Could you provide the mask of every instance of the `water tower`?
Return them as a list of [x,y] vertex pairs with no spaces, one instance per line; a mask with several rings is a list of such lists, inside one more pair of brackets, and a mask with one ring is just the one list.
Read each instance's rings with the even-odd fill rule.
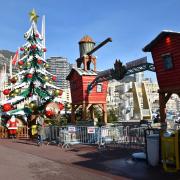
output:
[[87,114],[88,110],[90,113],[90,118],[94,120],[94,110],[95,106],[97,106],[101,108],[103,115],[103,119],[104,123],[107,123],[107,111],[106,102],[107,90],[108,82],[106,81],[99,83],[98,83],[92,88],[90,92],[88,90],[88,86],[97,76],[98,75],[96,69],[96,58],[97,57],[93,56],[93,53],[107,43],[111,41],[111,38],[106,39],[106,40],[99,44],[100,45],[95,46],[95,43],[90,36],[85,36],[80,40],[79,44],[80,56],[76,61],[77,64],[77,68],[73,68],[67,77],[67,78],[70,82],[71,93],[72,101],[72,107],[71,118],[72,122],[76,123],[76,110],[81,107],[82,109],[82,120],[86,120],[88,119]]

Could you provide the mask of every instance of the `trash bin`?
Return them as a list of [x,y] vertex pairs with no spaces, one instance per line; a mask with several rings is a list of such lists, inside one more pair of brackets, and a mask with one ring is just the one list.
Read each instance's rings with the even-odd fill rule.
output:
[[179,134],[178,130],[174,131],[167,131],[161,134],[161,150],[163,166],[164,170],[168,172],[175,172],[180,169],[180,165],[179,150]]
[[157,166],[159,162],[159,134],[151,134],[146,137],[147,139],[147,159],[148,163],[152,166]]

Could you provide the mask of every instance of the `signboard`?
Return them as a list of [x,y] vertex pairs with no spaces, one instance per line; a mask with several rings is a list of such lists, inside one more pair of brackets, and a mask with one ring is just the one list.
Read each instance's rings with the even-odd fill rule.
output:
[[95,127],[87,127],[87,130],[88,134],[95,134]]
[[68,128],[68,132],[76,132],[76,128],[73,126],[69,126]]
[[126,68],[129,69],[133,67],[139,66],[139,65],[147,63],[147,57],[144,57],[133,61],[131,61],[127,63],[126,64]]

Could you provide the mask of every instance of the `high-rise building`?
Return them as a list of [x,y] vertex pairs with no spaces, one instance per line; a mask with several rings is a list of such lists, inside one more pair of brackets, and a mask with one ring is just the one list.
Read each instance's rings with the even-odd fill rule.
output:
[[59,57],[51,57],[46,61],[49,63],[50,67],[49,66],[48,71],[57,76],[56,85],[57,86],[61,88],[62,89],[67,89],[69,87],[69,83],[66,79],[66,78],[70,71],[70,65],[67,60],[67,58]]
[[66,78],[70,71],[72,67],[72,65],[68,63],[67,58],[59,57],[51,57],[47,59],[48,64],[49,62],[50,67],[48,69],[49,72],[57,76],[56,84],[55,85],[59,87],[63,90],[62,100],[65,102],[67,102],[71,103],[71,97],[70,90],[69,81],[66,80]]

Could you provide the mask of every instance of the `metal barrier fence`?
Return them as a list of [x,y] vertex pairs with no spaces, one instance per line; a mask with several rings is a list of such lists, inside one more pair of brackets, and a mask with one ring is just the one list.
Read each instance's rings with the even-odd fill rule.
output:
[[137,148],[144,147],[145,140],[144,137],[144,130],[148,127],[143,127],[131,128],[128,126],[112,126],[108,127],[108,126],[99,127],[91,126],[67,126],[61,127],[53,126],[49,126],[45,128],[45,137],[48,142],[48,144],[51,143],[55,143],[59,145],[62,145],[62,148],[68,148],[72,145],[79,144],[93,144],[98,145],[99,149],[111,147],[135,147]]
[[[101,127],[89,126],[66,126],[62,127],[54,126],[48,126],[46,127],[45,128],[45,135],[44,139],[48,142],[48,144],[52,143],[54,144],[61,145],[63,149],[64,148],[68,148],[73,145],[78,144],[85,144],[96,145],[100,148],[98,149],[125,147],[131,147],[140,148],[145,146],[144,130],[148,128],[146,127],[141,127],[133,128],[129,126],[105,126]],[[18,128],[17,134],[17,138],[27,138],[28,136],[28,131],[27,127],[20,127],[22,128]],[[1,127],[0,128],[0,138],[6,138],[8,137],[8,133],[7,128]]]

